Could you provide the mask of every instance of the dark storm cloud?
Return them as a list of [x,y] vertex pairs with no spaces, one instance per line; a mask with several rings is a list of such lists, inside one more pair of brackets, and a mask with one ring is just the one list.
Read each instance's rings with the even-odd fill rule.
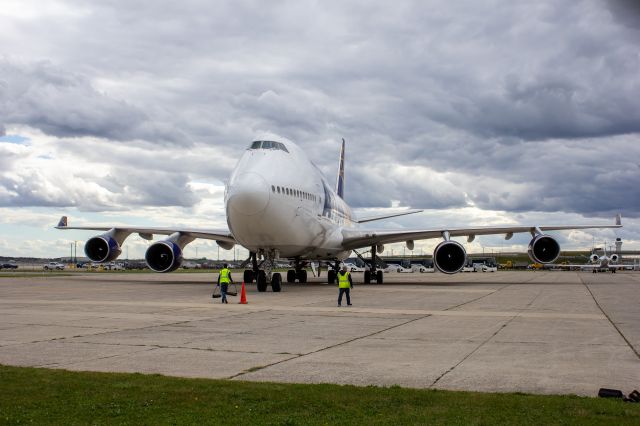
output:
[[[481,2],[406,2],[392,6],[382,2],[272,2],[265,8],[263,2],[103,2],[82,6],[72,2],[68,16],[22,21],[0,36],[8,55],[27,59],[19,65],[5,60],[0,70],[0,126],[25,124],[57,136],[97,136],[110,143],[124,141],[148,154],[116,149],[110,153],[70,140],[64,152],[76,151],[86,158],[118,166],[117,184],[125,186],[129,172],[135,187],[121,202],[190,205],[196,196],[185,190],[185,177],[206,176],[224,179],[231,167],[229,161],[238,157],[255,134],[270,132],[300,143],[312,159],[334,181],[340,136],[347,138],[347,199],[356,206],[389,206],[392,200],[411,207],[455,208],[473,204],[485,209],[567,211],[602,216],[619,209],[631,216],[639,216],[637,181],[640,125],[638,31],[631,25],[633,2],[606,3],[596,0],[527,3],[492,0]],[[153,179],[160,182],[166,173],[170,182],[164,192],[138,179],[135,170],[157,171]],[[166,199],[167,190],[187,193]],[[398,165],[414,168],[390,174]],[[166,149],[157,149],[158,142],[169,142]],[[205,147],[220,147],[213,156]]]
[[27,125],[41,130],[47,134],[60,137],[71,137],[92,136],[115,140],[127,140],[142,138],[158,141],[174,140],[178,138],[178,133],[149,122],[148,116],[140,109],[124,101],[111,98],[93,88],[87,78],[57,68],[47,61],[20,65],[0,60],[0,119],[3,125],[10,124]]

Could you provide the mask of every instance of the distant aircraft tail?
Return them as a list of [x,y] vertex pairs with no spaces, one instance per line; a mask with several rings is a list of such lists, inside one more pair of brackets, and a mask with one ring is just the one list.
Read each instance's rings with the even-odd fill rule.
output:
[[339,166],[336,187],[336,191],[337,195],[343,198],[344,188],[344,161],[345,141],[342,137],[342,144],[341,148]]
[[67,227],[67,216],[62,216],[59,221],[57,227]]

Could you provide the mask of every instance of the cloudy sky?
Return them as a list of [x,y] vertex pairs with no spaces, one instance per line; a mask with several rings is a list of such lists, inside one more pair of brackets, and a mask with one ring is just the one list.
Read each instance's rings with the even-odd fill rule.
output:
[[[620,231],[571,232],[559,235],[564,248],[585,248],[622,236],[626,248],[640,248],[640,6],[635,0],[511,1],[303,1],[57,1],[3,0],[0,18],[0,256],[65,256],[71,243],[78,240],[79,254],[90,233],[52,230],[60,215],[69,215],[71,224],[187,225],[208,228],[226,227],[222,197],[226,178],[249,142],[264,132],[294,140],[333,181],[336,171],[340,137],[347,140],[346,200],[363,213],[394,207],[426,208],[425,213],[374,225],[425,228],[446,225],[609,223],[617,211],[623,214],[625,228]],[[470,251],[523,248],[526,236],[505,242],[498,237],[483,237],[471,244]],[[218,256],[214,242],[195,242],[187,248],[186,255]],[[128,256],[141,257],[148,243],[131,236]],[[417,249],[431,250],[435,242],[426,242]]]

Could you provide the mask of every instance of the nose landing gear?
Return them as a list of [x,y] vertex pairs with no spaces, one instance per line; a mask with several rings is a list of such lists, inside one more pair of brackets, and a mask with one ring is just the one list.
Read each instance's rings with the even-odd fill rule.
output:
[[273,292],[280,292],[282,288],[282,278],[280,273],[272,273],[275,260],[278,256],[276,250],[269,250],[260,252],[264,259],[259,266],[257,260],[257,254],[253,252],[250,255],[252,263],[253,269],[244,271],[244,279],[245,283],[252,283],[255,276],[258,292],[265,292],[270,283]]

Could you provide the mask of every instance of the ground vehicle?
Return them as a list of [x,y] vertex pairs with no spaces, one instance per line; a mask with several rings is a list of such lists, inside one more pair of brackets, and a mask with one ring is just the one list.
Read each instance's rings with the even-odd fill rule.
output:
[[411,270],[412,268],[412,272],[428,273],[435,272],[435,268],[426,266],[421,264],[413,264]]
[[17,269],[18,267],[18,265],[14,262],[16,261],[10,261],[8,262],[7,262],[0,264],[0,269]]
[[364,267],[360,267],[354,264],[345,262],[344,264],[350,272],[363,272],[367,269]]
[[114,262],[110,262],[102,265],[105,270],[123,270],[125,269],[123,265],[119,263]]
[[476,271],[473,265],[466,264],[462,269],[461,271],[464,272],[474,272]]
[[401,265],[397,264],[388,264],[384,271],[387,272],[410,273],[414,271],[410,268],[406,268]]
[[65,269],[65,265],[61,263],[57,262],[49,262],[43,266],[43,269],[48,270],[63,270]]
[[497,271],[497,267],[493,265],[485,265],[487,264],[483,265],[482,270],[484,272],[495,272]]

